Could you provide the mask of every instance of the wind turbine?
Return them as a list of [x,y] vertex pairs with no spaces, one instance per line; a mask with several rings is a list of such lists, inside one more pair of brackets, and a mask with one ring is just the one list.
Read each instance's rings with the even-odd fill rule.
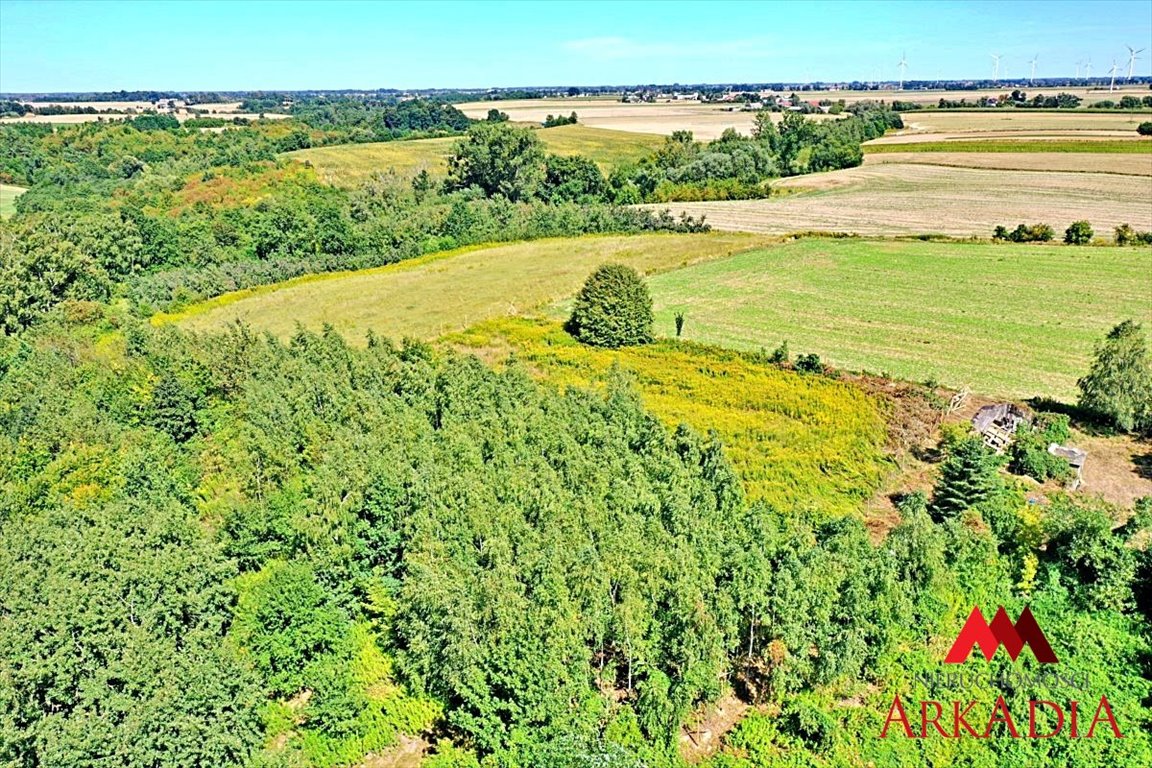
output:
[[907,67],[906,53],[902,53],[902,57],[897,66],[900,70],[900,77],[899,90],[903,90],[903,86]]
[[1127,80],[1131,81],[1133,74],[1135,61],[1141,58],[1137,55],[1146,49],[1134,49],[1130,46],[1125,46],[1129,51],[1130,55],[1129,59]]
[[1031,66],[1030,87],[1034,82],[1036,66],[1038,58],[1038,54],[1036,54],[1033,59],[1029,62]]
[[1080,79],[1080,73],[1083,62],[1081,59],[1076,62],[1076,68],[1075,79]]
[[991,54],[991,58],[992,58],[994,62],[993,73],[993,80],[998,82],[999,74],[999,70],[1001,57],[1001,54]]
[[1085,81],[1090,80],[1091,76],[1092,63],[1090,58],[1088,59],[1085,66]]
[[1114,59],[1110,70],[1111,78],[1110,86],[1109,90],[1110,94],[1114,89],[1115,83],[1115,79],[1118,68],[1118,66],[1115,59]]

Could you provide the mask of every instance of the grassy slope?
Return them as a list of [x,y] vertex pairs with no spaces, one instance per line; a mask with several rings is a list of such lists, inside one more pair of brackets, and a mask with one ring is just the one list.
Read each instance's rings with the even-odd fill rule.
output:
[[21,187],[5,184],[0,184],[0,218],[10,216],[15,213],[15,199],[26,190]]
[[362,341],[368,328],[397,339],[405,335],[431,339],[491,317],[515,314],[575,293],[589,272],[602,263],[612,260],[629,264],[644,272],[663,271],[748,249],[767,241],[765,237],[738,233],[713,233],[700,235],[661,234],[542,240],[483,248],[465,249],[448,258],[440,254],[360,272],[305,277],[278,285],[231,294],[193,306],[178,315],[157,318],[157,322],[174,321],[195,329],[211,328],[239,319],[284,338],[292,334],[297,322],[314,329],[327,321],[354,341]]
[[[310,162],[327,181],[344,185],[353,185],[366,179],[373,173],[393,169],[401,175],[412,175],[422,169],[441,176],[447,171],[446,158],[457,138],[432,139],[344,145],[296,151],[286,155],[297,160]],[[539,130],[537,134],[549,152],[562,155],[581,154],[593,158],[605,172],[622,163],[636,161],[655,150],[664,140],[662,136],[598,129],[580,125],[572,125]]]
[[787,245],[743,254],[651,278],[659,334],[672,334],[674,313],[685,312],[684,338],[746,349],[772,348],[787,338],[794,353],[812,351],[838,366],[888,373],[915,381],[933,377],[950,386],[971,385],[976,391],[999,395],[1074,397],[1076,378],[1086,370],[1094,343],[1116,322],[1131,317],[1152,326],[1152,249],[1080,248],[1049,246],[813,240],[802,240]]
[[744,359],[731,351],[666,341],[640,348],[605,350],[580,345],[555,322],[507,317],[486,321],[447,338],[448,342],[491,359],[502,359],[514,351],[517,360],[545,380],[560,386],[585,386],[602,381],[616,365],[632,378],[646,407],[671,428],[683,422],[702,434],[715,429],[750,498],[765,500],[784,509],[849,513],[873,492],[888,470],[884,453],[885,429],[876,401],[852,385],[822,377],[797,374]]

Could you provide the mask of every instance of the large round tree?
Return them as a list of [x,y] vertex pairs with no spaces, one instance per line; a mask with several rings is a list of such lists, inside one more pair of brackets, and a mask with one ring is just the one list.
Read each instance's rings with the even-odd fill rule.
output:
[[588,278],[576,299],[567,328],[575,337],[586,344],[613,348],[647,343],[651,341],[653,324],[652,301],[646,286],[636,271],[630,267],[619,264],[605,264],[596,269]]

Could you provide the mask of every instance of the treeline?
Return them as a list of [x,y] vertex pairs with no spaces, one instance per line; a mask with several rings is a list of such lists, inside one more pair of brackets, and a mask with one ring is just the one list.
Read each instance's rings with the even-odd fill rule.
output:
[[[1010,230],[1004,225],[996,225],[992,236],[993,240],[1022,243],[1037,242],[1049,242],[1054,239],[1056,232],[1052,226],[1046,223],[1026,224],[1022,223]],[[1143,245],[1152,245],[1152,232],[1137,230],[1125,223],[1115,227],[1112,242],[1118,246]],[[1063,242],[1068,245],[1086,245],[1092,243],[1095,233],[1088,220],[1080,220],[1069,225],[1064,232]]]
[[784,176],[854,167],[863,161],[861,143],[903,125],[897,112],[864,104],[847,117],[835,120],[814,121],[794,112],[786,112],[778,126],[768,111],[759,112],[752,136],[743,136],[731,128],[713,142],[697,142],[690,131],[675,131],[655,153],[641,162],[617,167],[606,176],[589,157],[548,155],[535,131],[508,125],[494,109],[487,120],[472,127],[449,157],[450,173],[446,188],[459,191],[471,189],[484,196],[499,196],[518,201],[541,199],[556,202],[603,202],[615,204],[720,199],[748,199],[768,196],[770,180]]
[[[940,699],[974,697],[930,677],[939,667],[939,637],[954,637],[971,605],[1005,605],[1014,617],[1025,603],[1060,644],[1062,678],[1045,685],[1046,699],[1080,698],[1079,679],[1102,685],[1127,738],[1061,741],[1061,755],[1083,767],[1148,764],[1150,683],[1142,671],[1152,610],[1152,557],[1146,545],[1152,508],[1142,501],[1122,525],[1107,506],[1060,497],[1047,508],[1031,507],[977,438],[952,432],[941,447],[946,460],[931,496],[911,494],[900,501],[900,520],[877,546],[860,520],[748,504],[719,445],[682,427],[671,432],[643,410],[626,382],[614,379],[601,394],[541,387],[515,364],[502,372],[410,342],[398,348],[376,339],[357,352],[330,330],[281,342],[239,328],[200,337],[138,325],[116,308],[70,309],[72,328],[49,324],[0,345],[0,609],[0,760],[18,766],[349,766],[413,733],[434,734],[430,764],[439,768],[591,766],[677,768],[680,727],[692,710],[730,688],[759,707],[726,740],[736,749],[706,761],[708,768],[766,768],[780,763],[917,762],[924,744],[914,739],[874,739],[893,694]],[[960,740],[934,743],[943,762],[1006,765],[1047,756],[1052,741]],[[1035,692],[1004,691],[1014,713]]]
[[862,143],[883,135],[888,129],[904,127],[900,116],[886,107],[861,102],[851,107],[849,116],[837,119],[813,120],[794,112],[785,112],[778,125],[767,111],[758,112],[751,136],[743,136],[729,128],[716,140],[706,143],[695,142],[689,131],[676,131],[650,161],[616,170],[607,181],[613,200],[633,202],[659,202],[707,199],[735,199],[768,196],[768,182],[774,178],[860,166],[863,160]]
[[[1062,92],[1053,95],[1037,94],[1029,98],[1025,91],[1017,89],[999,96],[981,97],[971,101],[966,98],[960,100],[940,98],[937,105],[938,109],[953,109],[999,107],[1010,107],[1026,109],[1075,109],[1081,106],[1083,99],[1073,94]],[[1129,110],[1146,109],[1152,107],[1152,96],[1140,97],[1128,94],[1117,100],[1104,100],[1092,103],[1089,107],[1095,109],[1118,109]],[[893,101],[893,108],[902,112],[925,108],[924,104],[902,101]]]
[[[429,99],[362,99],[346,97],[307,97],[289,101],[286,108],[280,96],[248,98],[241,102],[241,109],[249,113],[286,112],[310,128],[324,132],[324,143],[359,143],[452,135],[464,131],[473,121],[451,104]],[[309,142],[296,148],[306,148],[313,145]]]

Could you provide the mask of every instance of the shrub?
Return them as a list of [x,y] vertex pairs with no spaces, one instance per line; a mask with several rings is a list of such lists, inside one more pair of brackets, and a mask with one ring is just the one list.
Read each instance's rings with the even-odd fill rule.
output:
[[785,340],[772,352],[769,358],[769,363],[776,365],[787,365],[790,361],[790,354],[787,340]]
[[1139,124],[1137,128],[1138,133],[1143,136],[1152,136],[1152,121],[1146,121]]
[[1027,475],[1041,482],[1048,479],[1063,480],[1071,476],[1071,467],[1066,459],[1049,453],[1048,446],[1053,443],[1062,444],[1070,438],[1069,417],[1063,414],[1040,414],[1032,425],[1022,427],[1018,430],[1010,451],[1010,471],[1016,474]]
[[1005,240],[1013,242],[1048,242],[1054,238],[1055,232],[1050,225],[1043,223],[1028,225],[1022,223],[1017,225],[1015,229],[1010,231],[1002,225],[998,225],[995,229],[993,235],[993,240]]
[[1134,230],[1129,224],[1125,223],[1116,227],[1114,231],[1114,241],[1117,246],[1121,246],[1143,244],[1143,245],[1152,244],[1152,232]]
[[1065,230],[1064,239],[1065,244],[1074,245],[1084,245],[1090,243],[1094,234],[1089,222],[1084,220],[1074,222]]
[[818,355],[814,353],[802,355],[797,357],[794,367],[797,371],[808,373],[823,373],[825,368]]
[[614,348],[649,343],[652,339],[652,301],[647,288],[636,271],[630,267],[619,264],[605,264],[590,275],[577,297],[568,326],[569,333],[588,345]]

